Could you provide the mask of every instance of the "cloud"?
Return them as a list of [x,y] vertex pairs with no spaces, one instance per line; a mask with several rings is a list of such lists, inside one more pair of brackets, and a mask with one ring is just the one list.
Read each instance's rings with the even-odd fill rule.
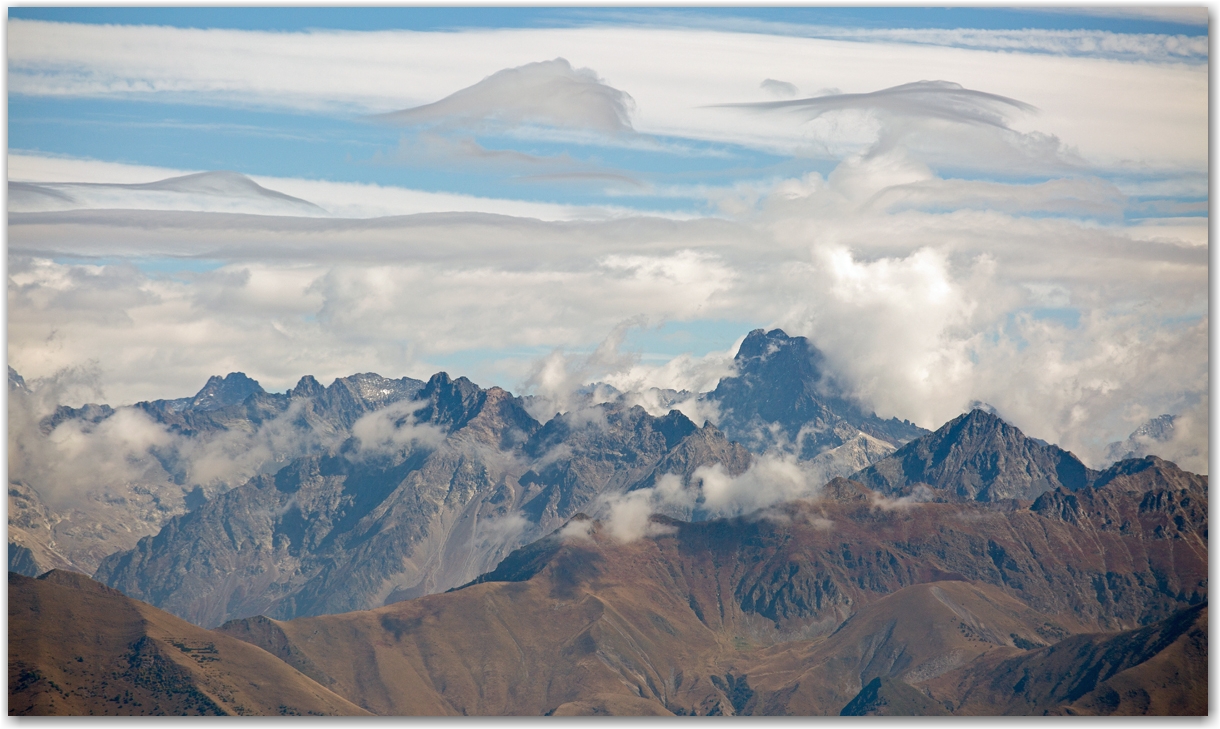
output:
[[934,495],[930,487],[925,484],[918,484],[907,494],[896,498],[888,497],[876,492],[871,493],[871,505],[875,508],[884,511],[906,511],[920,504],[933,501]]
[[435,448],[443,442],[446,435],[440,428],[430,424],[416,422],[415,413],[427,404],[415,401],[399,401],[381,409],[365,414],[352,425],[352,435],[357,439],[360,456],[393,455],[416,446]]
[[[619,323],[591,354],[570,353],[557,349],[537,359],[518,390],[531,396],[529,408],[534,417],[544,421],[556,413],[566,413],[611,401],[622,402],[626,407],[640,406],[651,415],[660,417],[673,410],[681,412],[698,425],[718,422],[720,413],[716,402],[700,400],[699,395],[715,388],[720,379],[735,372],[734,356],[740,340],[727,350],[711,352],[700,357],[682,353],[659,364],[644,364],[638,352],[623,352],[624,339],[631,329],[648,327],[646,317],[638,316]],[[601,414],[600,409],[592,408],[586,412]]]
[[558,532],[559,538],[566,542],[588,542],[592,540],[592,536],[595,525],[592,519],[572,519],[563,527]]
[[642,317],[636,317],[619,323],[592,353],[587,355],[568,355],[557,349],[539,360],[521,388],[522,393],[532,395],[531,412],[545,422],[552,414],[567,412],[577,405],[583,406],[599,404],[577,394],[588,383],[603,380],[607,375],[628,369],[638,361],[638,354],[619,352],[624,338],[631,328],[642,326],[646,320]]
[[[489,198],[457,193],[432,192],[374,184],[259,176],[246,178],[270,192],[301,200],[305,205],[259,194],[222,195],[148,189],[148,184],[176,177],[199,174],[191,171],[111,163],[95,160],[47,157],[40,155],[9,153],[10,190],[15,183],[22,192],[38,196],[27,203],[10,193],[10,213],[124,208],[168,212],[221,212],[298,217],[302,215],[354,219],[446,212],[484,213],[547,220],[613,219],[633,215],[636,211],[612,205],[570,205],[522,200]],[[109,217],[141,227],[164,225],[157,216],[113,215]],[[216,225],[215,218],[177,223],[189,228]],[[688,218],[692,215],[656,212],[659,217]]]
[[905,210],[960,210],[964,209],[991,210],[1015,214],[1028,213],[1055,214],[1114,221],[1122,218],[1129,199],[1114,184],[1095,178],[1061,179],[1032,184],[1018,185],[981,181],[926,179],[886,187],[874,194],[865,204],[870,208],[893,213]]
[[1183,469],[1197,473],[1208,473],[1210,446],[1209,394],[1204,394],[1198,401],[1176,414],[1172,437],[1165,443],[1147,443],[1146,452],[1160,456],[1175,463]]
[[853,158],[867,162],[875,158],[893,159],[897,156],[949,170],[995,170],[1002,165],[1013,175],[1083,168],[1085,163],[1054,136],[1038,132],[1017,133],[1009,124],[1020,113],[1029,114],[1038,111],[1033,105],[993,93],[969,89],[957,83],[945,81],[919,81],[871,92],[857,93],[832,93],[808,98],[777,101],[718,104],[715,108],[794,115],[802,119],[812,134],[811,145],[825,155],[854,157],[847,153],[854,147],[864,153]]
[[477,83],[430,104],[376,116],[379,121],[405,125],[437,124],[443,127],[458,127],[479,129],[513,127],[525,124],[540,124],[562,128],[585,129],[612,135],[632,132],[631,113],[634,102],[629,95],[606,84],[593,70],[586,68],[574,69],[565,58],[557,58],[550,61],[537,62],[499,71]]
[[[591,67],[629,93],[637,105],[629,120],[638,135],[727,143],[787,154],[874,144],[871,138],[856,143],[860,120],[847,120],[812,139],[814,127],[705,107],[733,99],[760,98],[759,79],[779,78],[805,89],[835,87],[863,95],[924,79],[951,78],[962,85],[1041,108],[1040,116],[1012,121],[1015,132],[1045,134],[1092,163],[1130,169],[1203,168],[1207,153],[1207,38],[1065,31],[995,31],[918,29],[830,29],[840,35],[825,38],[637,26],[445,32],[267,32],[57,23],[16,19],[9,24],[9,92],[20,96],[143,98],[348,115],[374,113],[434,102],[458,89],[475,87],[490,67],[532,68],[538,58],[572,58],[578,67]],[[572,69],[574,88],[595,90],[589,121],[598,129],[622,129],[616,98]],[[577,123],[569,97],[563,97],[553,118]],[[476,119],[488,109],[473,105],[467,113]],[[1005,171],[1005,161],[997,160],[990,170]],[[569,72],[551,69],[559,79]]]
[[9,480],[26,483],[54,508],[79,507],[89,499],[124,498],[130,492],[160,495],[168,509],[194,486],[202,486],[208,495],[227,490],[290,459],[335,448],[343,436],[307,426],[303,419],[304,401],[295,401],[285,412],[250,429],[239,428],[187,436],[155,421],[141,409],[120,407],[104,419],[66,418],[47,433],[42,425],[57,406],[106,401],[97,384],[102,374],[94,367],[64,369],[49,377],[29,379],[29,393],[9,393]]
[[308,201],[265,188],[244,175],[230,172],[202,172],[144,183],[110,183],[68,182],[36,183],[10,182],[8,204],[9,212],[44,212],[85,209],[116,209],[171,210],[273,215],[320,216],[328,214],[326,210]]
[[499,174],[516,182],[596,185],[611,190],[625,190],[635,192],[652,189],[647,184],[624,172],[572,157],[567,151],[549,156],[530,154],[511,149],[489,149],[470,136],[447,136],[423,129],[403,138],[395,154],[388,156],[375,153],[373,163],[401,164],[415,167],[442,169],[448,172],[458,169],[476,172]]
[[760,84],[760,88],[772,95],[781,98],[791,99],[797,95],[799,91],[797,86],[788,82],[767,78]]
[[[1059,29],[906,28],[837,26],[682,13],[620,11],[616,19],[623,23],[649,28],[696,29],[797,38],[840,39],[863,43],[927,45],[955,48],[982,49],[1012,52],[1153,62],[1185,61],[1195,63],[1206,63],[1208,52],[1206,36],[1196,35],[1141,33],[1124,33],[1080,28]],[[1041,12],[1150,20],[1206,26],[1208,17],[1205,7],[1137,6],[1077,6],[1059,8],[1044,6],[1022,8],[1028,12]]]
[[[684,519],[705,519],[756,513],[777,504],[800,499],[816,498],[824,481],[819,473],[812,472],[790,455],[767,454],[756,458],[745,472],[737,476],[727,473],[721,464],[698,467],[686,482],[677,475],[667,474],[658,479],[655,486],[626,493],[603,496],[593,507],[593,513],[602,518],[608,532],[619,541],[627,542],[667,532],[667,528],[649,518],[654,514],[663,514]],[[581,533],[573,529],[575,537]]]
[[945,81],[918,81],[872,92],[858,93],[843,93],[793,100],[720,104],[720,108],[736,108],[760,111],[785,110],[796,112],[811,120],[829,112],[861,109],[885,112],[899,116],[919,117],[968,124],[980,124],[1007,128],[1007,120],[1013,111],[1034,112],[1034,107],[1018,100],[991,93],[964,88],[961,84]]
[[692,481],[701,481],[701,490],[704,500],[704,508],[713,513],[747,513],[776,503],[810,497],[822,484],[821,479],[811,477],[792,456],[772,456],[757,458],[744,473],[738,476],[729,475],[721,465],[703,466],[695,470],[691,477]]
[[[1040,53],[1057,56],[1102,58],[1128,61],[1205,63],[1208,54],[1206,37],[1168,34],[1142,34],[1080,29],[979,29],[971,28],[937,29],[882,28],[866,29],[824,29],[817,34],[825,37],[941,46],[1007,52]],[[1078,8],[1063,8],[1064,12],[1078,12]],[[1054,12],[1053,8],[1043,7],[1039,11]]]
[[667,531],[649,518],[653,514],[675,509],[681,512],[691,509],[695,505],[697,496],[694,490],[687,488],[678,476],[667,474],[659,479],[654,487],[603,498],[598,506],[599,511],[607,513],[604,522],[609,533],[620,542],[629,542],[648,536],[654,536]]

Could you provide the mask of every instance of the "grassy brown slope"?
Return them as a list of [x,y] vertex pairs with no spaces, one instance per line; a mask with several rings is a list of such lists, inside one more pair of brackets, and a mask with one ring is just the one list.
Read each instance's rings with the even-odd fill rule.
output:
[[11,715],[258,715],[303,714],[338,715],[367,713],[262,650],[228,636],[200,628],[75,573],[52,571],[37,580],[9,573],[9,711]]
[[876,677],[891,678],[910,683],[922,682],[994,651],[1007,656],[1028,647],[1043,646],[1069,632],[1054,619],[1033,610],[990,584],[945,581],[909,586],[861,608],[832,635],[822,641],[779,644],[733,666],[740,674],[747,675],[758,696],[756,713],[804,715],[836,714]]
[[565,541],[553,536],[515,552],[480,584],[371,611],[278,622],[260,618],[231,622],[223,630],[261,646],[372,712],[386,714],[543,714],[551,711],[641,711],[612,698],[625,697],[678,713],[767,713],[836,714],[876,675],[921,682],[987,653],[1014,655],[1078,632],[1120,628],[1157,621],[1207,594],[1206,509],[1183,508],[1182,493],[1080,491],[1039,510],[1002,511],[962,503],[881,503],[863,487],[840,481],[824,501],[787,504],[766,516],[690,524],[654,517],[652,537],[621,545],[592,523],[590,537]]
[[[1047,499],[1045,511],[1021,510],[1006,513],[972,504],[950,503],[903,504],[852,499],[845,502],[798,502],[786,505],[768,519],[739,518],[691,524],[674,522],[675,535],[655,540],[663,559],[681,573],[683,584],[711,625],[731,627],[757,642],[814,637],[832,630],[862,605],[910,585],[943,579],[961,579],[992,584],[1041,612],[1094,631],[1128,629],[1159,619],[1207,596],[1206,499],[1202,509],[1181,510],[1172,492],[1110,493],[1101,490],[1092,501],[1105,502],[1104,519],[1075,519],[1075,511],[1064,515]],[[1094,492],[1088,489],[1068,497],[1081,504]]]
[[1108,634],[1076,635],[1049,647],[1012,657],[988,656],[926,683],[933,695],[954,705],[954,713],[980,715],[1027,715],[1050,714],[1204,715],[1208,714],[1207,608],[1206,604],[1184,609],[1164,621],[1139,629]]
[[607,544],[608,538],[598,536],[562,546],[542,570],[524,582],[490,582],[368,611],[279,622],[260,619],[233,621],[220,629],[233,635],[257,641],[289,660],[320,667],[319,679],[374,713],[426,715],[447,714],[492,715],[564,713],[664,713],[684,667],[698,666],[730,648],[699,621],[648,541],[626,546]]
[[991,585],[944,582],[912,586],[863,607],[832,636],[759,648],[741,633],[742,621],[698,610],[680,571],[667,564],[654,539],[621,546],[599,532],[589,539],[556,545],[527,560],[519,582],[489,582],[372,611],[279,622],[261,618],[233,621],[220,630],[261,645],[372,712],[386,714],[698,713],[837,714],[874,675],[928,678],[994,649],[1041,645],[1069,631]]

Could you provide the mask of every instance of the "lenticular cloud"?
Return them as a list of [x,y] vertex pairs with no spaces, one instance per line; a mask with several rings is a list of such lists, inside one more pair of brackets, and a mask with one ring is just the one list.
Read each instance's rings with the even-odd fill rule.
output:
[[377,116],[382,121],[406,125],[433,125],[467,127],[512,127],[525,124],[534,124],[615,134],[632,131],[630,116],[634,103],[630,95],[604,83],[593,70],[586,68],[575,69],[563,57],[502,70],[469,87],[458,91],[434,103]]
[[956,83],[942,80],[930,81],[924,80],[866,93],[842,93],[799,99],[717,105],[723,108],[738,108],[760,110],[786,109],[806,112],[811,120],[828,112],[853,109],[882,111],[901,116],[917,117],[1006,128],[1008,115],[1015,111],[1034,112],[1037,108],[1018,100],[992,93],[968,89]]

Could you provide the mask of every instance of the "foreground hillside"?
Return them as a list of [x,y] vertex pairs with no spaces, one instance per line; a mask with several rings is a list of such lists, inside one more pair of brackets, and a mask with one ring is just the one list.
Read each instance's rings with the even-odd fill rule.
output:
[[[518,551],[474,585],[370,611],[279,621],[261,617],[229,622],[221,631],[259,645],[350,700],[377,714],[840,714],[876,678],[885,679],[880,701],[909,713],[1002,713],[1142,713],[1195,713],[1206,704],[1206,496],[1186,490],[1084,491],[1070,497],[1089,503],[1073,524],[1050,497],[1033,509],[1006,513],[980,504],[887,502],[857,483],[839,480],[823,501],[794,503],[763,517],[684,523],[656,517],[653,536],[623,545],[592,520],[575,519],[561,533]],[[1023,700],[997,703],[986,692],[1021,696],[1020,675],[1034,671],[1093,676],[1065,694],[1053,679],[1029,687]],[[1113,702],[1110,692],[1133,684],[1158,700]],[[877,687],[855,707],[878,707]],[[1181,502],[1202,499],[1202,510],[1182,509]]]
[[205,631],[78,575],[54,571],[37,580],[10,574],[10,706],[15,714],[189,713],[442,715],[735,714],[778,715],[898,714],[1198,714],[1207,712],[1207,481],[1151,457],[1108,472],[1101,486],[1046,492],[1028,508],[962,501],[925,502],[884,496],[857,482],[837,478],[817,499],[789,502],[750,516],[690,523],[654,515],[644,537],[623,543],[600,521],[579,514],[553,535],[516,550],[494,570],[461,588],[369,610],[281,621],[262,616],[231,621],[217,630]]
[[259,648],[218,633],[204,630],[72,572],[51,571],[36,580],[9,572],[9,715],[344,715],[367,713]]

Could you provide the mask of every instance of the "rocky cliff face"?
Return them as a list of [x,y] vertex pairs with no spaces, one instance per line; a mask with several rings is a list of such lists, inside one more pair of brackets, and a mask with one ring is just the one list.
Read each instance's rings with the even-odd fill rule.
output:
[[1028,438],[1018,429],[993,414],[976,409],[949,422],[933,433],[927,434],[897,449],[894,453],[851,476],[873,489],[892,496],[908,494],[921,484],[942,492],[946,498],[994,502],[1011,499],[1030,501],[1046,491],[1061,487],[1071,492],[1089,485],[1098,476],[1072,454],[1057,447]]
[[189,435],[204,434],[233,430],[251,432],[259,426],[285,414],[296,404],[298,411],[293,413],[300,424],[318,432],[332,434],[348,430],[361,416],[396,402],[410,400],[423,388],[424,382],[410,378],[391,379],[372,373],[365,373],[337,379],[325,389],[313,376],[305,375],[288,393],[268,393],[255,381],[240,373],[231,373],[223,378],[215,376],[192,398],[143,402],[134,405],[174,431]]
[[742,443],[757,453],[779,446],[807,459],[844,445],[862,434],[896,447],[927,432],[908,421],[882,419],[849,396],[844,388],[827,371],[824,355],[804,337],[790,337],[781,330],[768,331],[754,330],[745,338],[735,358],[737,375],[722,379],[715,390],[707,395],[722,411],[719,426],[731,439]]
[[[266,393],[258,383],[241,373],[212,377],[194,397],[138,403],[129,407],[89,404],[78,408],[46,405],[10,367],[10,436],[9,541],[30,550],[38,571],[63,567],[92,573],[106,555],[133,547],[139,538],[156,532],[170,519],[262,471],[274,471],[293,457],[330,452],[350,436],[352,427],[362,416],[414,398],[425,383],[408,378],[394,380],[367,373],[339,379],[326,389],[308,375],[289,393]],[[61,483],[56,442],[74,443],[86,453],[91,448],[119,463],[108,471],[95,463],[75,464],[74,470],[91,469],[87,484],[67,486]],[[148,438],[148,449],[113,455],[113,445],[125,447]]]
[[561,416],[541,427],[512,395],[496,387],[485,391],[465,379],[434,375],[408,409],[385,408],[383,421],[356,427],[356,435],[334,453],[295,460],[273,475],[261,476],[170,522],[156,537],[143,538],[135,549],[109,556],[96,571],[98,579],[204,626],[259,613],[284,618],[369,608],[450,588],[493,568],[510,550],[551,530],[602,495],[624,492],[670,472],[688,472],[700,465],[716,462],[737,473],[748,465],[749,453],[729,442],[712,427],[698,428],[677,411],[659,419],[641,409],[608,404]]

